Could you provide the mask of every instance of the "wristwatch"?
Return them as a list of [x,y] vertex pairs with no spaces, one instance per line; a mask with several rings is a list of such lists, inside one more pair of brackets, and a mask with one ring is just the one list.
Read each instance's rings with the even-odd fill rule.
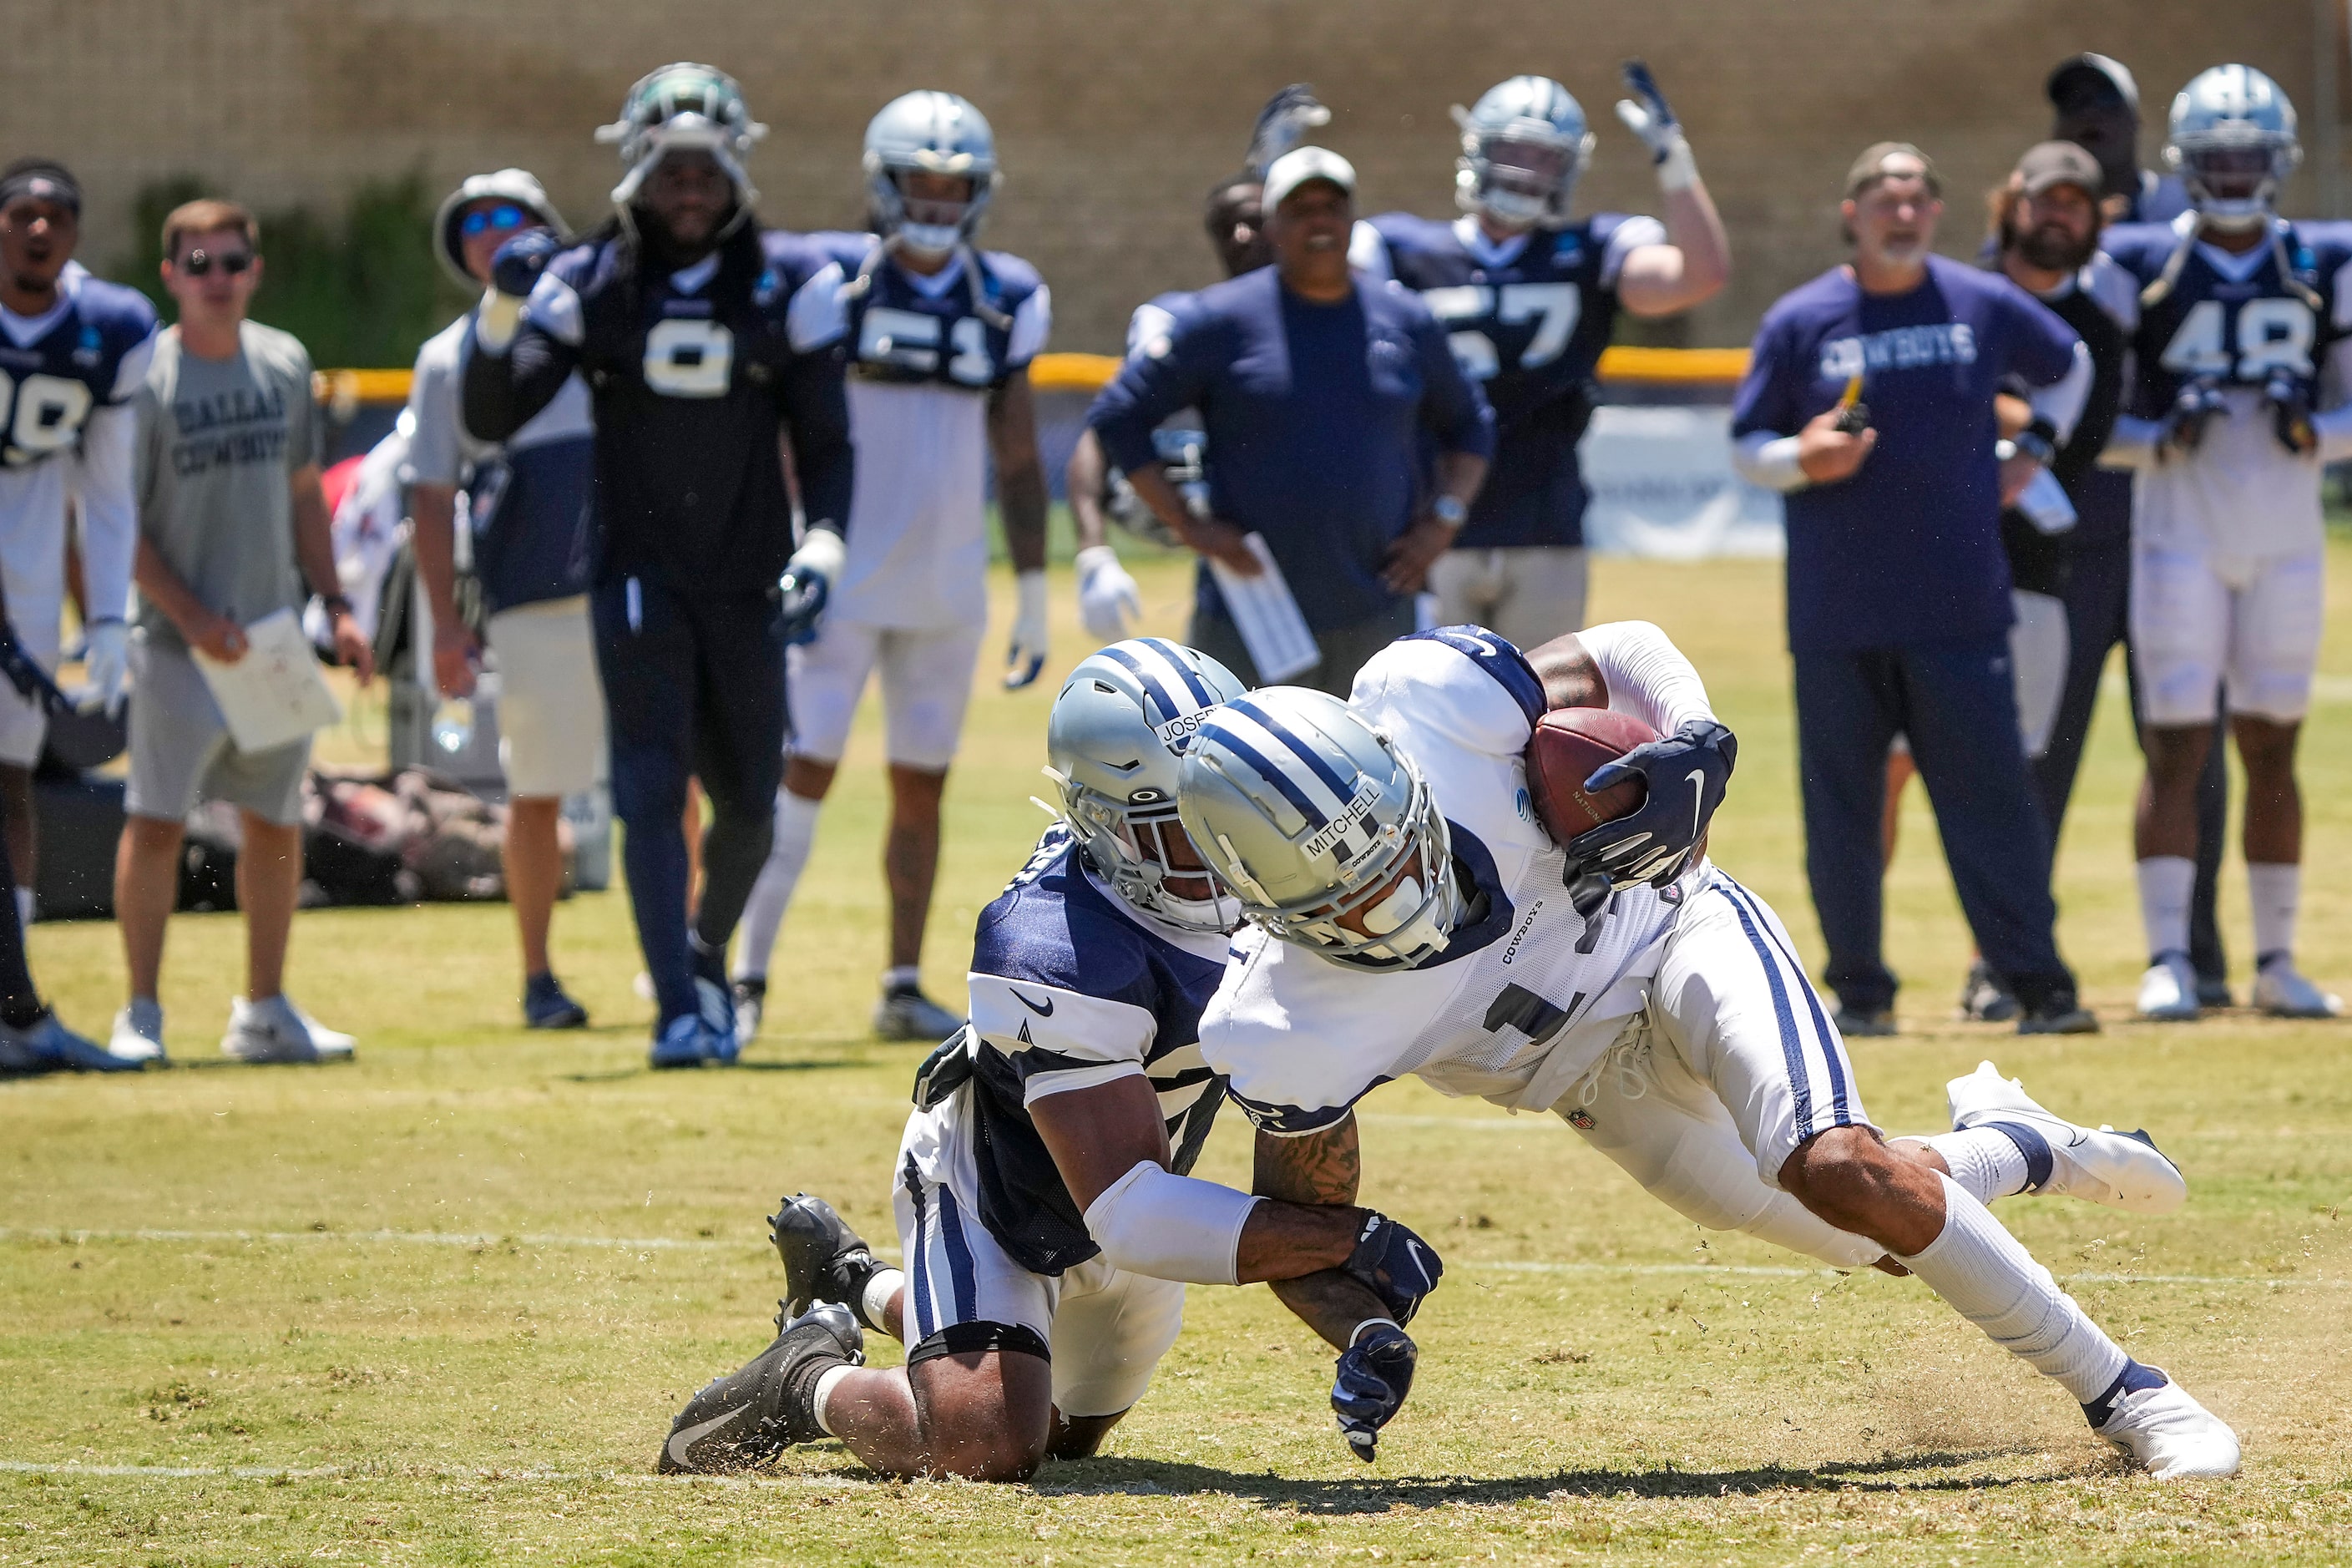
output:
[[352,602],[346,595],[334,594],[320,596],[321,608],[331,620],[337,614],[349,615],[356,614]]
[[1457,531],[1466,523],[1468,512],[1466,503],[1455,496],[1447,494],[1439,496],[1430,506],[1430,514],[1444,526]]

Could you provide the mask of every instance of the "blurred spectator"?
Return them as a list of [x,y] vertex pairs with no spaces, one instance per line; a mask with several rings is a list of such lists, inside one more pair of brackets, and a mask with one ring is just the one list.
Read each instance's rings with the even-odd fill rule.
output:
[[2044,89],[2053,110],[2053,139],[2078,143],[2091,153],[2102,170],[2104,215],[2108,222],[2169,222],[2188,208],[2187,192],[2179,178],[2142,169],[2138,163],[2139,94],[2134,76],[2119,60],[2087,51],[2061,62],[2050,75]]
[[309,737],[255,753],[236,746],[190,650],[232,665],[247,654],[246,625],[320,595],[330,615],[336,656],[371,679],[373,654],[339,588],[319,469],[322,433],[307,351],[291,336],[245,319],[262,270],[256,225],[240,205],[202,199],[173,209],[163,226],[162,279],[178,307],[179,323],[161,333],[137,405],[138,606],[126,819],[116,867],[115,907],[129,965],[130,1001],[114,1024],[114,1053],[161,1059],[163,1024],[158,988],[167,921],[175,902],[185,816],[205,797],[236,805],[242,832],[236,888],[247,935],[247,994],[233,999],[223,1052],[252,1064],[350,1058],[352,1037],[320,1026],[284,995],[281,974],[302,870],[301,784],[310,752]]
[[2035,474],[2031,456],[1996,457],[1995,393],[2011,375],[2030,385],[2055,439],[2069,434],[2091,382],[2091,361],[2070,327],[2006,280],[1930,254],[1942,208],[1935,169],[1915,147],[1879,142],[1852,165],[1842,209],[1853,259],[1785,296],[1765,316],[1736,405],[1734,429],[1742,472],[1787,495],[1789,637],[1794,658],[1809,878],[1831,954],[1825,980],[1840,997],[1839,1027],[1849,1035],[1891,1034],[1896,979],[1882,961],[1881,823],[1888,746],[1905,734],[1927,782],[1961,901],[1986,958],[2022,1004],[2021,1033],[2095,1030],[2055,947],[2050,841],[2024,762],[2009,668],[2010,576],[2000,546],[1999,514]]
[[[1482,395],[1456,366],[1444,332],[1416,297],[1353,273],[1348,260],[1355,176],[1347,161],[1320,147],[1297,147],[1268,169],[1262,199],[1275,263],[1183,299],[1160,336],[1139,346],[1089,414],[1089,426],[1152,512],[1188,545],[1246,580],[1262,573],[1246,536],[1259,533],[1289,586],[1322,658],[1297,679],[1344,697],[1363,660],[1414,626],[1412,596],[1465,521],[1493,447],[1492,420]],[[1152,437],[1161,420],[1189,406],[1201,410],[1208,440],[1210,518],[1194,517],[1161,468]],[[1254,685],[1260,678],[1229,607],[1204,564],[1189,640]],[[1424,494],[1422,479],[1433,445],[1436,494]]]
[[[497,713],[509,809],[502,852],[508,895],[515,912],[523,954],[523,1019],[533,1028],[583,1027],[589,1016],[562,987],[551,970],[548,936],[563,875],[559,830],[563,797],[593,788],[604,751],[604,703],[589,615],[593,432],[588,388],[576,374],[502,445],[478,440],[462,426],[460,366],[470,312],[425,342],[416,359],[410,401],[409,473],[416,560],[432,616],[431,684],[446,698],[473,693],[480,647],[457,605],[454,542],[460,487],[467,489],[474,562],[499,679]],[[436,254],[451,275],[476,289],[487,285],[499,247],[528,230],[564,233],[562,220],[535,176],[512,168],[469,178],[441,205],[433,236]]]

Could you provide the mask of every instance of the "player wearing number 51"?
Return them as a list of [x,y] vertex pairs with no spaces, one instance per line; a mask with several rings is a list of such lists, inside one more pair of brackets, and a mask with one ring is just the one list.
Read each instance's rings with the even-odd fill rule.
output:
[[2324,357],[2340,388],[2352,363],[2352,239],[2339,225],[2297,225],[2275,215],[2276,192],[2299,158],[2294,110],[2275,82],[2253,68],[2231,63],[2203,71],[2173,101],[2167,156],[2185,181],[2191,210],[2171,224],[2113,228],[2105,247],[2141,284],[2141,311],[2133,347],[2138,373],[2102,463],[2136,468],[2130,641],[2137,663],[2148,767],[2136,832],[2139,888],[2150,955],[2137,1005],[2147,1017],[2192,1020],[2200,1011],[2187,949],[2199,777],[2205,764],[2221,689],[2247,776],[2244,843],[2257,952],[2256,1006],[2288,1016],[2332,1016],[2341,1006],[2295,971],[2292,952],[2299,895],[2302,818],[2293,762],[2319,650],[2324,608],[2323,464],[2352,456],[2352,403],[2318,409]]
[[1639,318],[1661,318],[1696,307],[1719,292],[1730,276],[1729,245],[1679,123],[1645,66],[1637,59],[1622,67],[1630,97],[1616,108],[1655,166],[1664,220],[1605,212],[1570,221],[1572,192],[1595,144],[1580,105],[1559,82],[1538,76],[1517,76],[1488,89],[1470,110],[1454,109],[1461,133],[1454,194],[1464,216],[1449,223],[1391,212],[1357,224],[1350,256],[1359,268],[1416,290],[1444,327],[1465,373],[1482,383],[1496,413],[1496,444],[1491,468],[1454,547],[1430,571],[1442,624],[1482,624],[1525,647],[1582,626],[1587,579],[1582,522],[1587,500],[1577,447],[1592,412],[1595,368],[1622,310]]
[[[783,647],[813,633],[829,583],[840,574],[854,463],[843,383],[841,269],[798,237],[758,227],[745,158],[761,133],[734,80],[707,66],[677,63],[641,79],[600,139],[619,142],[625,175],[612,193],[614,215],[583,243],[567,249],[542,229],[503,245],[475,321],[464,374],[464,422],[478,439],[509,440],[580,371],[593,388],[598,548],[590,596],[610,732],[615,813],[625,824],[627,879],[642,951],[657,995],[655,1066],[733,1061],[737,1047],[724,950],[769,849],[786,722]],[[698,775],[712,805],[701,900],[689,922],[683,818],[688,777]],[[779,436],[788,437],[807,530],[797,548]]]

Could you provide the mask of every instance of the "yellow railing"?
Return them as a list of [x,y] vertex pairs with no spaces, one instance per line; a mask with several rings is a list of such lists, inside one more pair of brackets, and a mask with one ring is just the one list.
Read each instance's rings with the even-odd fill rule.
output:
[[[1603,353],[1597,372],[1603,382],[1727,385],[1737,383],[1745,373],[1749,356],[1746,349],[1691,349],[1612,347]],[[313,392],[318,400],[346,415],[360,405],[405,403],[412,375],[407,369],[336,369],[313,373]],[[1058,352],[1038,355],[1031,366],[1031,383],[1038,391],[1090,394],[1108,384],[1121,362],[1116,356]]]

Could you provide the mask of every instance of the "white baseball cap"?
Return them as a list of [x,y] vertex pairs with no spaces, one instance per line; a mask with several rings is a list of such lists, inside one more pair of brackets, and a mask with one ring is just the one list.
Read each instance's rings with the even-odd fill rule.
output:
[[1330,182],[1353,196],[1357,174],[1348,160],[1327,149],[1312,145],[1295,148],[1276,160],[1265,172],[1261,209],[1270,215],[1302,184],[1318,180]]

